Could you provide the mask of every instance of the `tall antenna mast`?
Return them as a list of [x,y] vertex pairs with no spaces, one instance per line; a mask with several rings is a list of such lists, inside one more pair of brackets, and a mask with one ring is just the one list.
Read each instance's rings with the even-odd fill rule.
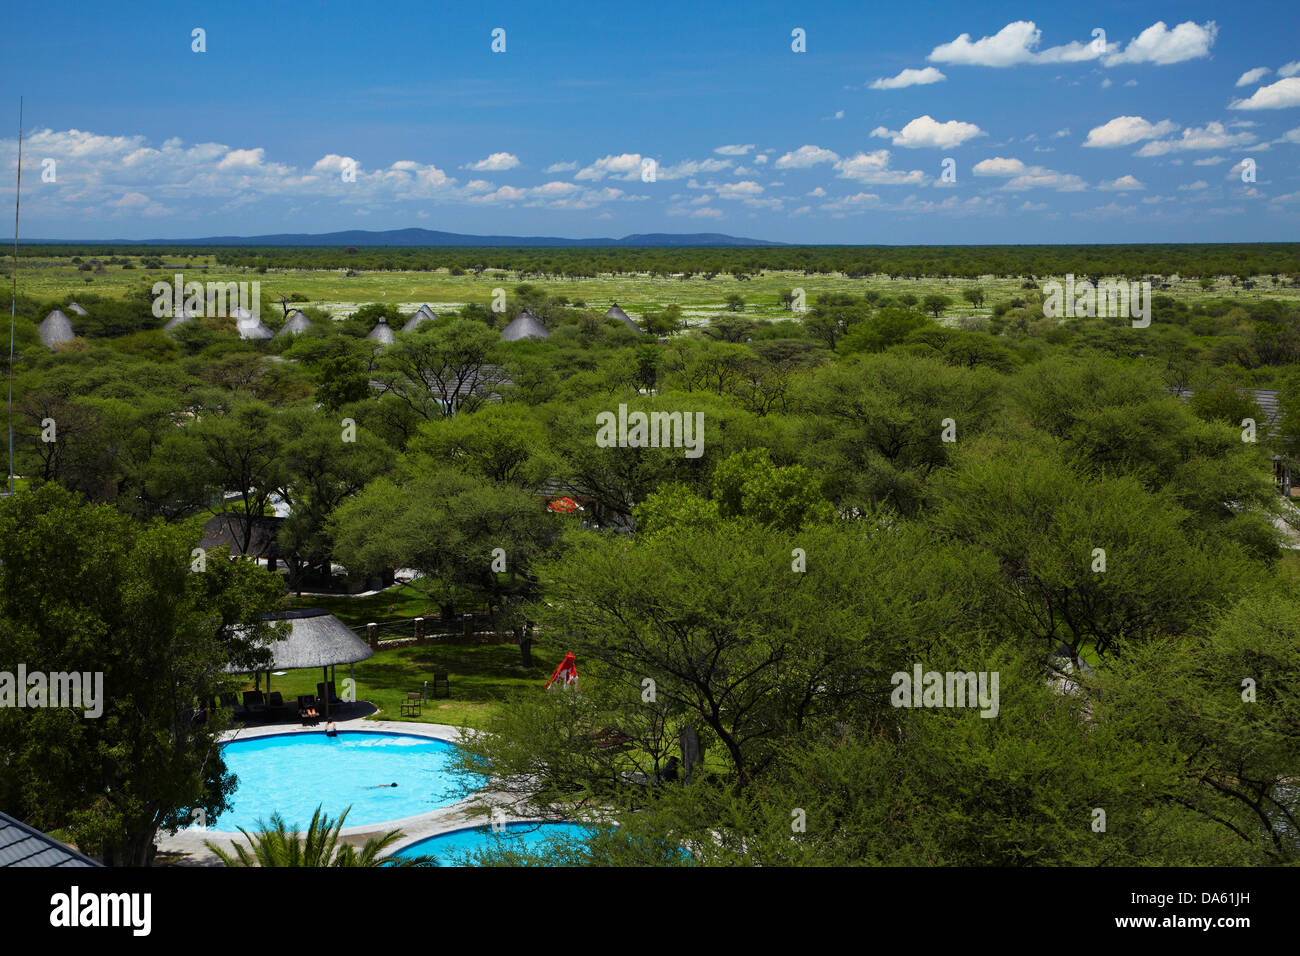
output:
[[20,95],[20,116],[18,146],[18,160],[15,208],[15,227],[13,253],[13,268],[11,298],[11,322],[9,351],[8,414],[9,458],[8,475],[9,493],[13,495],[15,488],[13,426],[13,377],[14,355],[14,334],[16,315],[16,297],[18,262],[19,209],[21,190],[21,156],[23,132],[23,100]]

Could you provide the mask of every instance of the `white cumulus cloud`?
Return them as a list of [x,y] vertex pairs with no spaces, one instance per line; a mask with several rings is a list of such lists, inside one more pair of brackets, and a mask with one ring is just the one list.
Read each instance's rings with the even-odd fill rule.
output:
[[970,139],[985,134],[977,125],[953,120],[942,122],[937,121],[927,114],[912,120],[899,131],[889,130],[882,126],[873,130],[870,136],[890,138],[893,145],[905,148],[950,148],[961,144]]
[[1249,110],[1286,108],[1300,105],[1300,78],[1295,76],[1282,79],[1270,85],[1261,87],[1248,98],[1234,101],[1229,105],[1229,109],[1242,109]]
[[1217,35],[1217,25],[1213,20],[1199,25],[1192,21],[1181,23],[1170,30],[1162,20],[1145,29],[1123,49],[1109,54],[1102,60],[1106,66],[1121,64],[1151,63],[1157,65],[1167,65],[1208,56]]
[[1165,155],[1171,152],[1190,150],[1216,150],[1253,144],[1258,138],[1251,132],[1229,133],[1222,123],[1212,122],[1201,128],[1188,128],[1183,130],[1181,139],[1169,140],[1153,140],[1145,144],[1135,155],[1143,157],[1151,157]]
[[935,67],[926,67],[922,69],[904,69],[894,77],[888,78],[878,78],[869,85],[871,89],[880,90],[900,89],[916,85],[928,85],[946,80],[946,76]]
[[1115,191],[1124,192],[1145,189],[1145,185],[1130,174],[1126,174],[1113,180],[1103,182],[1099,184],[1098,188],[1105,191]]
[[835,162],[839,161],[839,155],[828,149],[806,144],[793,151],[784,154],[776,160],[775,165],[777,169],[798,168],[808,168],[821,163]]
[[1145,139],[1154,139],[1174,133],[1179,127],[1170,120],[1163,120],[1157,123],[1152,123],[1139,116],[1120,116],[1090,130],[1084,143],[1084,147],[1112,148],[1130,145]]

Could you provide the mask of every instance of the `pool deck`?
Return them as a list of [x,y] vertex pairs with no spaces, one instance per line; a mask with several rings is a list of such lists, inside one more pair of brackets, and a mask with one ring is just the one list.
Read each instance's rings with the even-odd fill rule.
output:
[[[468,827],[485,825],[487,821],[482,815],[470,815],[469,808],[481,804],[482,798],[470,797],[449,806],[414,816],[354,827],[345,827],[341,832],[341,840],[359,846],[371,837],[396,829],[404,832],[404,837],[388,849],[390,853],[429,837]],[[159,834],[158,843],[159,855],[167,854],[175,866],[221,866],[220,859],[205,846],[206,841],[228,848],[237,841],[246,845],[244,837],[237,832],[184,830],[172,835]],[[337,722],[338,731],[365,731],[411,735],[455,743],[459,737],[459,728],[448,725],[391,721],[357,718]],[[272,724],[235,729],[223,737],[223,742],[297,733],[323,733],[323,725],[310,727]],[[511,816],[505,818],[510,822],[523,822],[531,818]]]

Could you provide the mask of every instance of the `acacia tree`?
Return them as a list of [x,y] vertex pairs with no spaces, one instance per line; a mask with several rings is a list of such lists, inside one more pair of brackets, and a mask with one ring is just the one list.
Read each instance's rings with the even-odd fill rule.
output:
[[[794,535],[735,519],[704,528],[687,527],[630,541],[604,538],[578,543],[542,572],[546,602],[537,606],[538,619],[546,630],[560,635],[598,687],[595,703],[566,704],[559,693],[545,702],[520,704],[537,719],[570,728],[558,739],[628,740],[634,750],[655,751],[668,718],[670,740],[689,727],[723,752],[728,771],[724,785],[741,791],[763,775],[787,743],[830,720],[878,722],[888,710],[889,674],[914,657],[936,631],[957,623],[954,598],[942,595],[941,581],[947,574],[913,534],[864,536],[860,527],[810,526]],[[524,788],[542,800],[562,801],[564,790],[608,793],[629,785],[613,775],[565,780],[549,762],[550,746],[525,729],[530,722],[522,711],[515,728],[529,736],[528,753],[505,731],[477,740],[462,767],[496,766],[505,788]],[[794,545],[804,548],[807,566],[800,572],[791,560]]]
[[498,333],[480,322],[459,318],[442,327],[428,323],[410,333],[401,333],[394,344],[383,351],[377,365],[377,377],[386,393],[394,396],[422,417],[428,419],[454,415],[462,409],[475,407],[484,400],[483,391],[495,388],[501,381],[500,368],[493,364],[499,339]]
[[[424,572],[423,586],[431,589],[447,618],[454,613],[457,596],[468,589],[488,598],[490,602],[513,605],[532,592],[535,582],[530,568],[549,545],[558,519],[546,513],[539,499],[530,493],[445,468],[422,473],[399,483],[383,477],[336,509],[329,524],[337,558],[351,569],[368,574],[404,566]],[[504,552],[504,580],[493,567],[497,548]]]
[[1210,608],[1235,596],[1254,570],[1240,550],[1225,543],[1210,549],[1199,535],[1185,531],[1186,511],[1145,489],[1134,478],[1092,479],[1078,474],[1056,455],[1019,445],[1013,459],[1007,446],[993,443],[970,450],[942,481],[933,524],[947,539],[974,546],[982,572],[973,586],[987,596],[988,614],[1005,635],[1021,637],[1047,658],[1064,645],[1071,660],[1094,651],[1102,656],[1130,644],[1188,632]]
[[217,738],[226,725],[218,712],[196,721],[196,702],[232,687],[227,667],[251,670],[266,662],[261,643],[277,636],[261,617],[276,608],[283,588],[273,576],[247,562],[222,560],[219,552],[209,554],[203,571],[191,570],[197,529],[159,523],[140,525],[109,507],[89,505],[55,484],[0,502],[0,660],[25,662],[29,672],[102,674],[102,715],[94,718],[64,707],[0,708],[0,763],[9,769],[0,778],[0,803],[41,827],[65,829],[80,848],[100,855],[107,865],[148,866],[156,833],[192,823],[192,812],[201,809],[214,820],[234,787],[221,759]]

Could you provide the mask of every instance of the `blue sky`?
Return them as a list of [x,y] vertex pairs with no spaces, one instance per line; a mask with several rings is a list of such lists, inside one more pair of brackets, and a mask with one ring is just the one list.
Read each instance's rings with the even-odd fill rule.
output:
[[[414,227],[482,234],[616,236],[642,232],[713,232],[802,243],[1006,243],[1297,240],[1300,217],[1300,4],[1294,3],[884,4],[700,3],[608,4],[475,3],[73,4],[21,1],[9,4],[0,45],[0,104],[8,117],[0,146],[11,216],[18,95],[26,96],[22,235],[26,238],[169,238]],[[505,29],[505,53],[492,53],[492,30]],[[206,52],[192,52],[193,29],[205,30]],[[805,31],[806,52],[792,51],[794,29]],[[1254,182],[1242,182],[1245,161],[1254,161]],[[942,178],[947,158],[956,181]]]

